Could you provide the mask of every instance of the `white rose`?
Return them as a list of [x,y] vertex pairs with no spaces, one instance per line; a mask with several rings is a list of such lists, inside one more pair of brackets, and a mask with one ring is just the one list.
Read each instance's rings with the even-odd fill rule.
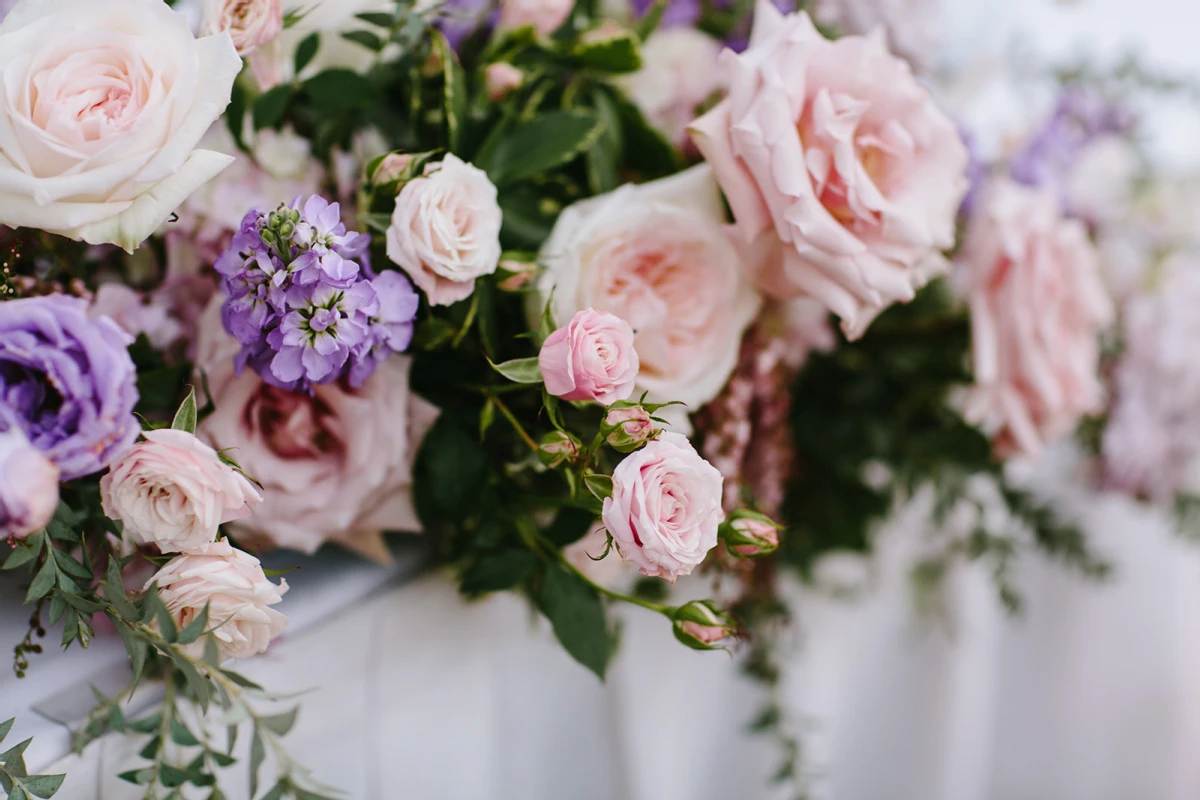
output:
[[288,587],[285,580],[276,585],[269,581],[256,558],[231,546],[225,539],[200,546],[195,552],[173,558],[148,581],[145,588],[157,583],[160,595],[179,628],[185,627],[208,606],[209,624],[217,641],[222,660],[249,657],[265,651],[271,641],[287,625],[287,617],[269,607],[280,602]]
[[145,431],[145,440],[131,447],[100,481],[101,502],[106,516],[123,522],[125,535],[137,545],[155,544],[161,552],[191,552],[213,541],[221,524],[248,516],[251,508],[262,501],[262,496],[241,473],[222,462],[214,450],[186,431],[170,429]]
[[32,446],[20,428],[14,426],[0,432],[0,537],[24,538],[44,527],[52,518],[59,504],[59,470],[47,456]]
[[448,305],[466,298],[473,292],[475,278],[495,272],[501,253],[499,238],[502,216],[497,200],[497,190],[483,171],[449,153],[440,163],[427,166],[425,175],[406,184],[397,198],[391,226],[387,230],[387,256],[409,274],[415,285],[425,292],[431,305]]
[[722,44],[709,35],[689,27],[677,27],[657,31],[648,38],[642,49],[642,67],[635,74],[620,77],[618,83],[651,124],[673,142],[682,146],[688,142],[687,127],[696,117],[696,109],[724,86],[722,74],[716,67]]
[[193,148],[226,107],[241,63],[228,33],[195,40],[184,17],[159,0],[21,0],[0,26],[0,224],[37,228],[94,244],[114,243],[131,252],[165,220],[189,194],[233,161],[230,156]]
[[742,270],[741,258],[725,230],[725,216],[719,191],[709,166],[700,165],[678,175],[640,185],[626,185],[610,193],[574,204],[561,214],[539,257],[546,268],[538,282],[537,315],[553,291],[553,315],[560,323],[570,319],[576,311],[591,307],[614,314],[631,323],[641,367],[636,385],[660,402],[679,400],[694,410],[718,395],[736,365],[743,332],[756,315],[760,301]]

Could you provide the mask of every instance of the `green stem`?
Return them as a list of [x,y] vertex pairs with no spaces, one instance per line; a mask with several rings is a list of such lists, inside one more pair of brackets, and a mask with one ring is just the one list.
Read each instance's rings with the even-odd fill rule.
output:
[[538,445],[526,431],[508,407],[494,394],[489,397],[492,401],[510,423],[526,444],[536,453],[539,449]]

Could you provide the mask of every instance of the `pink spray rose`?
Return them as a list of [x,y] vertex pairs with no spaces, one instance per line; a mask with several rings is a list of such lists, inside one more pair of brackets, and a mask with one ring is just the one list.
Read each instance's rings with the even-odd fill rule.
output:
[[846,336],[857,339],[887,305],[911,300],[918,289],[947,267],[940,251],[953,245],[957,210],[968,185],[964,174],[969,157],[953,123],[936,107],[928,91],[915,80],[907,63],[887,52],[882,33],[826,40],[803,13],[783,16],[766,0],[759,1],[749,48],[741,55],[726,50],[721,62],[730,73],[729,97],[692,124],[693,139],[714,169],[746,243],[766,235],[779,244],[782,253],[756,274],[761,288],[781,300],[804,294],[817,298],[841,318]]
[[170,429],[144,431],[145,440],[129,449],[100,480],[101,500],[105,514],[112,519],[123,521],[125,535],[137,545],[155,544],[163,553],[189,552],[214,540],[221,524],[249,516],[252,508],[262,501],[262,496],[248,479],[232,467],[222,462],[214,450],[186,431]]
[[574,5],[573,0],[501,0],[500,18],[498,25],[502,30],[511,30],[531,26],[539,36],[546,36],[558,29],[566,20]]
[[408,391],[409,358],[393,355],[357,390],[338,383],[318,385],[311,396],[270,387],[249,369],[235,376],[232,359],[241,346],[221,326],[219,300],[209,307],[201,324],[196,365],[206,373],[217,410],[200,424],[197,434],[217,449],[226,448],[247,472],[263,482],[265,498],[253,517],[238,524],[240,535],[250,540],[311,553],[328,540],[384,562],[389,558],[382,531],[420,531],[412,496],[412,463],[421,439],[437,415],[436,409]]
[[54,515],[59,501],[59,470],[49,458],[30,444],[21,429],[14,426],[0,432],[0,538],[24,538],[44,527]]
[[719,472],[701,457],[683,435],[666,432],[623,460],[614,471],[612,496],[604,500],[602,518],[622,557],[634,564],[647,576],[662,577],[672,582],[679,576],[690,574],[717,542],[718,528],[724,517],[722,509],[722,478]]
[[501,101],[522,84],[524,79],[524,74],[522,70],[506,62],[490,64],[485,71],[485,81],[489,99],[495,102]]
[[552,395],[568,401],[594,401],[604,405],[628,398],[632,393],[639,366],[638,356],[634,346],[634,332],[628,323],[614,315],[589,308],[577,312],[567,325],[553,332],[544,342],[538,359],[546,389]]
[[[266,650],[270,642],[287,624],[286,616],[269,607],[280,602],[288,587],[283,579],[278,586],[269,581],[256,558],[231,546],[226,539],[199,546],[191,553],[175,557],[160,569],[147,583],[145,589],[156,583],[161,597],[179,629],[187,626],[208,606],[210,623],[222,660],[251,657]],[[201,650],[203,643],[197,642],[194,646]]]
[[1045,444],[1069,434],[1082,415],[1099,411],[1104,397],[1098,376],[1099,334],[1112,318],[1112,307],[1101,277],[1098,255],[1080,221],[1062,218],[1053,193],[998,181],[970,224],[962,255],[964,285],[971,312],[973,358],[976,383],[965,399],[965,415],[993,436],[998,453],[1037,455]]

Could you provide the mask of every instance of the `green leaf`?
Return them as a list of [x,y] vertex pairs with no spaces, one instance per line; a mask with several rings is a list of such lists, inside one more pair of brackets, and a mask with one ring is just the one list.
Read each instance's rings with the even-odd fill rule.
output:
[[476,165],[484,169],[499,187],[541,174],[573,160],[593,144],[603,131],[603,125],[594,114],[575,110],[556,110],[537,115],[531,120],[516,125],[507,136],[496,145],[485,163]]
[[259,770],[265,759],[265,750],[262,738],[259,732],[255,730],[251,743],[250,752],[249,772],[250,798],[257,796]]
[[635,32],[640,40],[644,43],[649,37],[658,27],[660,23],[667,6],[668,0],[656,0],[653,4],[637,22],[635,26]]
[[613,480],[611,476],[594,473],[590,473],[584,476],[584,481],[587,488],[597,499],[602,501],[607,498],[611,497],[613,492]]
[[440,31],[432,30],[434,48],[440,54],[444,83],[444,106],[447,128],[447,139],[450,151],[457,151],[461,145],[463,129],[466,120],[468,103],[465,75],[456,55],[446,38]]
[[386,42],[373,32],[360,29],[340,33],[342,38],[346,40],[360,45],[374,52],[382,50]]
[[18,787],[14,787],[8,796],[8,800],[28,800],[28,796],[22,788]]
[[319,111],[334,114],[349,111],[370,109],[380,100],[375,85],[365,77],[350,69],[329,69],[321,72],[304,82],[303,87]]
[[559,547],[564,547],[581,539],[596,521],[596,516],[591,511],[575,508],[563,508],[558,513],[553,521],[544,531],[545,537]]
[[594,590],[574,575],[559,567],[551,567],[545,574],[538,597],[538,606],[551,623],[556,636],[569,654],[603,680],[612,648],[612,639],[601,600]]
[[226,124],[230,134],[237,147],[243,152],[248,151],[243,138],[245,117],[247,106],[247,91],[241,81],[235,80],[232,87],[230,103],[227,107],[224,115]]
[[171,788],[181,786],[187,781],[188,777],[187,773],[183,770],[168,764],[159,764],[159,781],[164,787]]
[[637,71],[642,65],[639,38],[633,31],[619,31],[603,37],[594,37],[595,31],[583,35],[571,53],[583,66],[612,73],[628,73]]
[[197,422],[197,406],[194,387],[189,387],[188,394],[174,416],[171,426],[173,430],[181,430],[191,434],[195,433]]
[[490,396],[485,402],[484,406],[480,413],[479,428],[479,435],[481,443],[485,438],[487,432],[494,422],[496,413],[496,407],[493,399]]
[[170,734],[172,741],[181,746],[195,746],[199,744],[199,741],[184,724],[176,718],[172,718],[170,726]]
[[253,124],[256,131],[277,126],[282,119],[295,92],[295,86],[289,83],[282,83],[272,88],[260,96],[255,102],[253,108]]
[[147,734],[155,731],[161,726],[162,720],[162,712],[155,712],[147,716],[136,720],[128,722],[128,727],[134,731]]
[[208,625],[209,619],[209,606],[206,604],[199,614],[186,626],[179,633],[177,641],[181,644],[190,644],[196,641],[204,632]]
[[121,572],[120,558],[110,557],[107,568],[104,586],[104,594],[109,603],[114,607],[121,617],[126,620],[135,620],[139,616],[136,608],[126,595]]
[[542,382],[542,376],[540,371],[539,360],[536,356],[508,361],[498,364],[489,362],[495,371],[512,381],[518,383],[536,384]]
[[142,769],[131,770],[121,773],[117,777],[130,783],[141,785],[148,784],[154,777],[154,772],[152,768],[147,767]]
[[285,795],[288,789],[288,785],[285,779],[281,778],[272,788],[272,789],[262,796],[259,800],[281,800]]
[[314,31],[301,41],[297,46],[294,57],[294,73],[298,75],[308,66],[317,53],[320,45],[320,34]]
[[56,561],[59,567],[63,572],[85,581],[90,581],[93,577],[92,572],[64,551],[56,549],[52,549]]
[[38,798],[50,798],[59,790],[66,776],[62,774],[56,775],[38,775],[29,777],[23,781],[26,790],[31,794]]
[[488,466],[486,457],[476,438],[459,427],[449,415],[442,414],[426,436],[418,454],[415,479],[415,485],[419,511],[425,509],[426,500],[444,517],[453,520],[463,520],[478,507],[486,479]]
[[286,736],[294,725],[297,717],[298,707],[293,708],[281,714],[261,718],[261,722],[271,731],[280,736]]
[[0,754],[0,761],[8,772],[14,776],[24,778],[27,774],[24,762],[23,755],[33,739],[29,738]]
[[33,602],[47,595],[55,584],[57,573],[55,566],[55,558],[47,557],[42,566],[35,575],[30,585],[24,603]]
[[460,588],[464,594],[477,594],[507,590],[521,583],[532,571],[538,560],[535,554],[527,549],[510,549],[483,556],[463,572]]
[[6,560],[2,569],[9,570],[17,568],[35,560],[40,553],[45,539],[45,534],[39,531],[25,539],[17,541],[12,552]]
[[15,716],[14,718],[10,718],[6,721],[0,723],[0,743],[6,738],[15,722]]
[[210,698],[210,684],[191,663],[183,659],[178,658],[171,660],[177,670],[183,674],[193,700],[199,704],[202,710],[207,711]]
[[395,21],[394,14],[374,12],[366,12],[353,15],[358,19],[372,25],[386,29],[390,29]]

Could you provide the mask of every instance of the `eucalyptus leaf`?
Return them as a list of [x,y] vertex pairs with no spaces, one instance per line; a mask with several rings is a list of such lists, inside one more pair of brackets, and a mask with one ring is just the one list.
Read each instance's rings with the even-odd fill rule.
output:
[[285,737],[294,725],[297,717],[298,707],[293,708],[280,714],[265,717],[261,718],[261,723],[277,735]]

